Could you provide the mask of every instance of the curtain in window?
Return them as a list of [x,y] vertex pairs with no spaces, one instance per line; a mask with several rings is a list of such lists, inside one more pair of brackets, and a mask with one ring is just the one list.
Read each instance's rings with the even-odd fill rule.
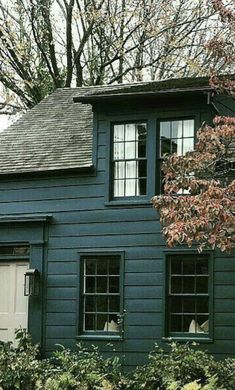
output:
[[124,159],[124,161],[119,161],[115,162],[114,177],[114,197],[127,196],[135,196],[140,194],[138,176],[139,178],[138,165],[138,161],[135,159],[138,159],[138,129],[136,124],[126,124],[125,126],[121,125],[114,126],[114,159]]

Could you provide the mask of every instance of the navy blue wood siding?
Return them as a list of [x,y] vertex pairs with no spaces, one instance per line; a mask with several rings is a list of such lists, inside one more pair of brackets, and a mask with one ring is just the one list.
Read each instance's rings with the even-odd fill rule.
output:
[[[99,115],[98,131],[97,166],[96,175],[84,176],[68,174],[63,176],[16,178],[1,178],[0,183],[0,215],[28,213],[29,214],[51,214],[52,218],[45,233],[45,268],[43,324],[43,348],[47,354],[56,348],[56,344],[61,344],[74,349],[76,342],[78,317],[77,308],[77,293],[80,287],[78,277],[78,253],[87,250],[123,250],[125,255],[124,268],[124,307],[127,311],[124,326],[124,340],[113,341],[115,351],[127,367],[143,363],[148,353],[153,347],[155,342],[162,343],[164,306],[163,307],[164,285],[164,254],[165,244],[160,232],[160,225],[156,211],[152,209],[150,202],[142,205],[106,205],[107,181],[106,165],[108,137],[103,125],[111,118],[106,111]],[[214,341],[210,343],[205,342],[200,346],[220,357],[227,355],[235,357],[235,261],[232,255],[218,253],[215,257],[214,272]],[[209,119],[213,114],[206,105],[202,110],[199,103],[188,108],[198,110],[200,121]],[[108,356],[112,351],[105,340],[95,341],[83,341],[98,345]],[[172,116],[177,116],[177,109],[172,108]],[[131,112],[135,120],[135,109],[133,105]],[[112,107],[115,116],[119,112]],[[4,232],[4,241],[7,237],[7,231]],[[157,116],[158,108],[153,112]],[[146,111],[142,117],[147,116]]]

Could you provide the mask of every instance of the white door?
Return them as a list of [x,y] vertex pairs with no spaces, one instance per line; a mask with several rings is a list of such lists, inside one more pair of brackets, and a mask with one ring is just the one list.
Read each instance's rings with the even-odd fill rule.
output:
[[28,297],[24,297],[24,275],[28,267],[28,262],[17,262],[13,261],[8,263],[0,263],[0,341],[10,341],[14,342],[15,338],[15,330],[21,327],[27,329],[28,313]]

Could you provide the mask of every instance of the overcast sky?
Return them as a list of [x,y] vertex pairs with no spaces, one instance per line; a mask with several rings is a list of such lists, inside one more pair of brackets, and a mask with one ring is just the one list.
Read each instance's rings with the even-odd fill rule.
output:
[[8,124],[9,126],[9,117],[5,115],[0,115],[0,132],[7,127]]

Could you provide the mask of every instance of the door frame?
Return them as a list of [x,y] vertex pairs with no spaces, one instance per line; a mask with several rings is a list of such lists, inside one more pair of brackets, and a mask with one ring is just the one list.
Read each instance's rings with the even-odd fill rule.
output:
[[[38,296],[30,296],[28,306],[28,330],[32,338],[33,343],[39,343],[41,347],[42,353],[44,350],[44,339],[43,319],[45,312],[45,307],[46,275],[46,260],[47,248],[48,224],[51,219],[52,215],[38,215],[34,214],[28,215],[23,214],[19,215],[8,215],[0,218],[0,246],[6,246],[29,245],[29,256],[17,256],[17,260],[29,260],[29,268],[34,268],[38,270],[40,274],[40,288]],[[0,261],[9,261],[13,260],[13,256],[0,255]]]
[[[5,255],[5,256],[1,254],[0,257],[0,273],[1,271],[1,266],[9,266],[10,270],[9,269],[10,275],[10,279],[12,276],[11,269],[12,265],[22,265],[26,266],[27,269],[29,265],[29,255],[25,254],[27,255],[21,256],[16,254],[10,255]],[[27,311],[26,318],[27,322],[26,323],[26,329],[28,332],[28,325],[29,305],[29,299],[27,299]],[[9,279],[9,285],[10,289],[16,287],[17,283],[13,287],[13,284],[12,286]],[[17,274],[18,273],[15,273],[14,277],[14,281],[16,282],[15,278]],[[15,297],[16,291],[14,289],[13,293]],[[23,286],[22,285],[22,295],[24,292]],[[2,248],[6,245],[0,245],[0,248]],[[13,303],[13,307],[14,309],[15,302]],[[16,341],[13,339],[14,340],[9,340],[6,341]],[[14,272],[16,272],[16,271],[14,268]],[[14,247],[14,246],[15,245],[11,246]]]

